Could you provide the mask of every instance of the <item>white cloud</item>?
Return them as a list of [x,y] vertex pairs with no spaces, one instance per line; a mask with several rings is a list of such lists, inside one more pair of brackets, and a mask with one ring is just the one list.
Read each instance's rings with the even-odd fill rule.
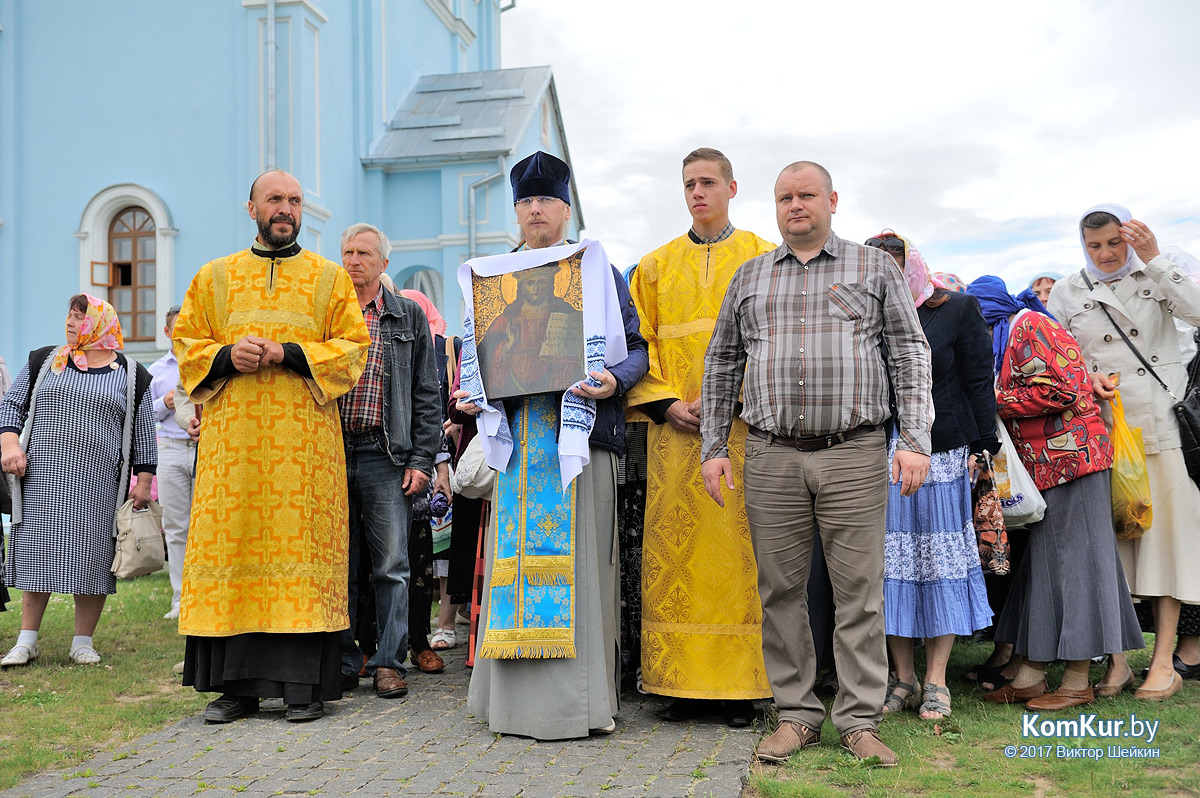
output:
[[731,208],[734,224],[778,240],[770,191],[780,167],[799,158],[815,159],[830,168],[841,199],[834,230],[857,241],[889,226],[912,238],[935,270],[959,272],[965,279],[996,272],[1017,289],[1038,271],[1074,269],[1082,263],[1075,225],[1081,211],[1098,202],[1121,201],[1152,226],[1161,241],[1200,254],[1200,160],[1196,155],[1200,119],[1190,92],[1200,80],[1200,57],[1193,41],[1200,24],[1200,3],[1151,0],[1138,4],[1100,0],[894,3],[688,2],[522,0],[503,17],[503,61],[507,67],[549,63],[553,67],[588,229],[622,267],[686,229],[690,222],[682,198],[678,167],[683,156],[696,146],[717,146],[732,159],[741,189]]

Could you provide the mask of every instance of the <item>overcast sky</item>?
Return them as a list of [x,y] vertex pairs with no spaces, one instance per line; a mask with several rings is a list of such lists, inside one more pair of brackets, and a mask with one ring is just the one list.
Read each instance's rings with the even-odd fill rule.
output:
[[888,227],[910,238],[935,271],[951,271],[969,280],[986,273],[1003,275],[1015,294],[1035,272],[1077,270],[1083,263],[1076,225],[1084,209],[1104,201],[1125,204],[1155,231],[1161,245],[1174,244],[1200,256],[1200,3],[1193,0],[1059,0],[988,2],[854,2],[667,0],[520,0],[503,18],[503,67],[552,65],[589,238],[599,239],[620,268],[689,228],[690,220],[682,196],[680,161],[693,147],[714,146],[731,157],[740,191],[730,207],[733,224],[779,242],[771,194],[779,168],[796,159],[816,160],[831,170],[840,203],[832,224],[839,235],[859,241]]

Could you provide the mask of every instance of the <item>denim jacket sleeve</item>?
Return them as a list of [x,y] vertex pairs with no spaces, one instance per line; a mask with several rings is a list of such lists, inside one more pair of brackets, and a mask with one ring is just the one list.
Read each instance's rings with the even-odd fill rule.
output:
[[411,304],[409,313],[414,329],[411,392],[411,430],[412,450],[406,467],[422,471],[429,476],[433,475],[435,457],[442,446],[442,420],[441,401],[432,342],[426,315],[415,302]]

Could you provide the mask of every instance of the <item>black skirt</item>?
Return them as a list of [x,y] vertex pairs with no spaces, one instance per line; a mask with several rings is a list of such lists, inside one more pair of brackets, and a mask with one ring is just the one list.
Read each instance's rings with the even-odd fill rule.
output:
[[200,692],[215,692],[264,698],[282,698],[286,704],[304,704],[341,699],[340,631],[311,633],[249,633],[224,637],[186,636],[183,684],[193,686]]
[[454,522],[452,526],[447,590],[452,603],[466,604],[470,601],[475,570],[482,500],[469,498],[455,494],[454,499]]
[[[1180,636],[1200,636],[1200,605],[1182,604],[1176,632]],[[1134,605],[1142,632],[1155,633],[1154,620],[1153,599],[1143,599]]]

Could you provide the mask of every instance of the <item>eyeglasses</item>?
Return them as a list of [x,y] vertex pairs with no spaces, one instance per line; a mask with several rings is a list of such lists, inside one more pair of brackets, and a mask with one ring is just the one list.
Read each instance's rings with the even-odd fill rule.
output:
[[541,206],[553,206],[563,201],[558,198],[550,196],[536,196],[523,198],[515,201],[514,206],[525,208],[531,207],[532,203],[536,202]]
[[890,254],[897,255],[903,255],[905,251],[905,246],[903,240],[895,236],[883,237],[885,238],[875,237],[871,238],[864,242],[865,246],[881,249]]

